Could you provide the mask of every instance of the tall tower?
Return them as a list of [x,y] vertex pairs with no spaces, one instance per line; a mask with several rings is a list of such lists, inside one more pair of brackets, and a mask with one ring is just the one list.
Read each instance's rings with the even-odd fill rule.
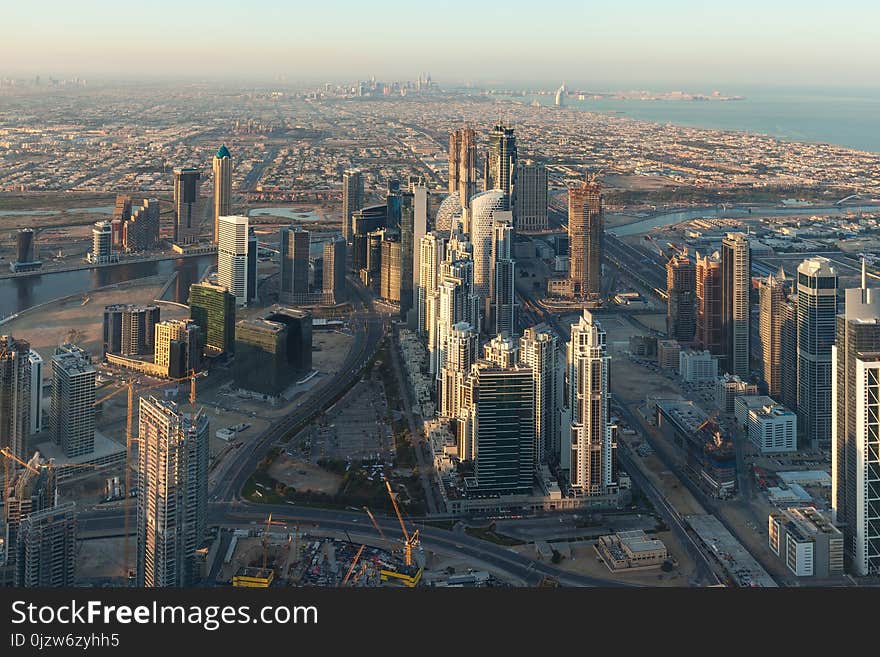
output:
[[113,240],[112,227],[110,221],[99,221],[94,224],[92,231],[92,249],[87,257],[90,262],[98,264],[105,264],[114,261]]
[[480,323],[479,299],[474,292],[474,264],[471,258],[471,245],[463,235],[459,234],[452,237],[446,247],[446,254],[440,268],[436,305],[436,322],[433,335],[429,332],[428,345],[431,364],[429,371],[433,372],[438,376],[445,362],[446,340],[455,324],[465,322],[476,328]]
[[173,169],[174,181],[174,200],[175,220],[173,238],[175,244],[187,244],[195,241],[199,208],[199,192],[201,173],[197,168],[185,167]]
[[346,260],[347,248],[344,238],[336,237],[325,242],[323,248],[323,269],[322,292],[322,303],[332,305],[343,303],[346,299]]
[[281,264],[279,298],[280,302],[294,304],[306,302],[309,289],[308,279],[309,273],[310,247],[310,232],[296,226],[287,226],[281,228],[279,256]]
[[548,226],[548,181],[547,172],[544,164],[534,162],[530,160],[517,162],[516,171],[516,191],[514,211],[515,228],[519,231],[533,231],[546,230]]
[[453,419],[457,417],[463,405],[464,383],[479,355],[479,335],[468,322],[460,322],[453,325],[446,342],[445,359],[440,375],[438,412],[441,417]]
[[432,231],[423,236],[419,243],[419,267],[420,271],[418,291],[418,332],[423,336],[428,336],[432,323],[436,321],[435,298],[438,288],[440,264],[445,255],[446,239],[440,231]]
[[687,250],[672,256],[666,264],[667,282],[667,334],[669,338],[674,339],[682,343],[692,343],[696,332],[696,264],[688,257]]
[[601,296],[601,268],[604,245],[604,213],[601,187],[599,182],[585,182],[577,187],[570,187],[568,191],[568,223],[569,245],[569,278],[573,296],[580,298],[594,300]]
[[609,397],[610,357],[607,353],[605,332],[589,311],[585,310],[578,323],[571,326],[571,339],[567,346],[567,372],[568,406],[571,411],[570,440],[570,485],[577,495],[605,495],[617,485],[614,428],[610,423]]
[[727,372],[748,379],[750,372],[749,362],[750,350],[750,310],[751,268],[750,252],[748,236],[744,233],[728,233],[722,241],[721,263],[722,267],[721,295],[722,299],[723,364]]
[[138,539],[137,578],[139,587],[191,587],[196,579],[195,553],[204,538],[206,526],[209,447],[209,429],[207,417],[200,413],[194,415],[182,412],[175,403],[151,397],[140,398],[139,415],[138,503],[137,523]]
[[786,302],[785,280],[783,272],[783,278],[779,279],[771,275],[759,286],[759,318],[760,336],[762,348],[762,362],[763,378],[768,388],[768,394],[775,399],[780,399],[782,391],[782,335],[784,315],[784,306]]
[[[23,340],[17,340],[9,335],[2,335],[0,339],[0,449],[9,449],[18,459],[24,459],[30,426],[31,386],[30,344]],[[13,461],[9,466],[10,475],[14,473],[19,466]],[[5,486],[9,483],[4,481],[0,492],[5,493]],[[6,476],[1,469],[0,476]]]
[[503,191],[497,190],[492,190],[479,193],[471,199],[470,219],[468,231],[473,248],[474,276],[474,293],[483,301],[490,298],[491,289],[493,228],[496,218],[504,217],[501,213],[505,212],[505,196]]
[[58,347],[52,359],[52,392],[50,422],[50,428],[53,441],[61,447],[68,458],[91,454],[94,450],[95,426],[95,386],[97,373],[86,352],[71,343]]
[[364,185],[362,173],[360,169],[349,169],[344,172],[343,177],[342,220],[342,233],[347,243],[351,243],[352,235],[352,217],[353,213],[363,208],[364,204]]
[[71,587],[74,583],[76,560],[76,511],[74,502],[67,502],[28,514],[22,518],[18,530],[14,585],[20,587]]
[[175,319],[161,322],[156,325],[155,340],[155,364],[165,369],[169,378],[182,378],[194,370],[201,369],[201,357],[204,345],[204,336],[201,326],[193,319]]
[[499,121],[489,135],[489,148],[486,161],[484,180],[484,190],[500,190],[504,193],[503,210],[510,210],[515,204],[515,181],[517,157],[517,149],[514,129]]
[[835,340],[835,327],[837,311],[837,273],[830,260],[822,256],[804,260],[798,268],[798,303],[797,314],[798,336],[798,427],[806,440],[811,441],[813,447],[826,446],[831,443],[831,416],[832,412],[831,391],[832,348]]
[[563,363],[556,334],[545,323],[525,329],[519,343],[519,362],[531,369],[534,383],[535,435],[535,451],[537,464],[541,464],[549,462],[558,463],[560,454],[560,429],[558,418],[563,392]]
[[231,189],[232,161],[230,153],[225,144],[218,149],[213,159],[214,205],[214,222],[213,241],[217,244],[219,233],[219,217],[231,215]]
[[218,283],[223,286],[235,296],[237,305],[242,306],[247,305],[248,283],[248,218],[244,216],[224,216],[219,218],[218,257]]
[[782,403],[792,411],[796,411],[798,402],[798,355],[797,294],[789,296],[781,308],[782,317],[781,324],[781,360],[780,371],[781,387],[780,394]]
[[841,527],[844,535],[844,558],[849,571],[857,575],[880,574],[880,427],[877,420],[880,415],[880,289],[866,287],[864,264],[861,288],[845,290],[845,312],[836,316],[836,337],[832,352],[832,504],[836,524]]
[[513,245],[513,226],[509,220],[502,218],[495,220],[493,228],[493,250],[492,254],[493,276],[491,283],[492,306],[494,322],[494,335],[514,335],[517,331],[516,301],[515,288],[515,264],[512,251]]
[[190,313],[192,320],[199,326],[204,337],[204,346],[206,353],[212,354],[229,353],[234,352],[234,334],[236,317],[235,308],[235,298],[225,287],[206,282],[191,285],[189,297]]
[[450,135],[449,158],[449,181],[448,190],[450,195],[458,195],[462,208],[469,207],[470,199],[477,193],[476,172],[476,138],[474,129],[469,127],[463,127],[454,131]]
[[697,309],[696,326],[697,324],[696,341],[701,347],[714,355],[720,355],[722,351],[722,312],[721,289],[721,263],[717,253],[710,256],[701,257],[697,252],[696,257],[696,287]]

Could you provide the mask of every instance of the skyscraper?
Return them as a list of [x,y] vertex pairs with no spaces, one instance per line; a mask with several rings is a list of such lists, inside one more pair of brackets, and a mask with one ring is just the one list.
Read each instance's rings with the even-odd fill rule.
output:
[[786,294],[784,276],[784,271],[781,280],[771,275],[759,286],[759,318],[760,336],[762,348],[762,361],[763,379],[767,386],[769,396],[780,400],[782,392],[782,355],[784,312],[784,306],[786,302]]
[[352,216],[354,212],[363,208],[364,204],[364,186],[362,172],[358,169],[349,169],[344,172],[343,177],[342,220],[342,233],[347,243],[351,243],[352,239]]
[[[460,322],[453,325],[446,341],[445,357],[443,367],[440,373],[438,392],[438,412],[441,417],[453,419],[457,418],[463,406],[464,385],[473,365],[479,357],[479,335],[468,322]],[[459,455],[464,459],[471,458]]]
[[450,135],[449,158],[449,183],[448,188],[449,194],[458,196],[462,208],[469,208],[470,199],[477,193],[477,185],[476,178],[477,172],[476,139],[474,128],[469,127],[463,127],[454,131]]
[[103,334],[103,353],[130,356],[144,355],[153,353],[154,347],[155,326],[160,320],[160,308],[156,305],[114,304],[104,307]]
[[438,377],[445,361],[445,349],[446,339],[455,323],[466,322],[476,329],[480,321],[479,305],[481,301],[474,292],[474,264],[471,258],[472,246],[463,234],[457,233],[451,237],[446,246],[446,254],[440,268],[436,306],[436,322],[433,335],[429,330],[428,345],[430,364],[429,371],[435,373]]
[[535,455],[538,464],[549,462],[558,463],[560,454],[560,428],[558,420],[563,391],[563,364],[557,337],[553,331],[545,323],[525,329],[519,343],[519,362],[531,369],[534,383],[535,435]]
[[191,285],[189,299],[191,319],[199,326],[204,337],[204,347],[206,352],[210,354],[230,353],[234,352],[235,308],[235,297],[224,287],[206,282]]
[[73,587],[76,563],[76,511],[74,502],[67,502],[28,514],[21,519],[16,544],[16,557],[14,585],[20,587]]
[[798,347],[797,294],[789,296],[781,308],[782,316],[781,324],[780,371],[781,386],[780,393],[782,403],[792,411],[797,411],[798,393]]
[[606,333],[586,309],[578,323],[571,326],[571,338],[567,346],[567,374],[566,378],[568,405],[571,413],[570,438],[570,459],[566,459],[570,468],[570,486],[577,495],[605,495],[617,486],[614,428],[610,423],[609,397],[610,359],[606,347]]
[[844,312],[836,316],[836,338],[832,350],[832,505],[836,524],[842,529],[844,536],[844,559],[849,571],[857,575],[880,574],[880,425],[877,420],[880,416],[880,289],[866,287],[864,264],[861,288],[846,290]]
[[347,299],[346,286],[346,259],[347,247],[344,238],[338,237],[326,241],[323,246],[323,268],[322,291],[322,304],[333,305],[342,303]]
[[280,279],[279,300],[283,303],[295,304],[308,302],[309,282],[308,284],[310,248],[310,233],[302,228],[290,225],[282,228],[280,232],[280,260],[281,266]]
[[92,249],[87,256],[88,261],[97,264],[103,264],[114,262],[119,256],[113,252],[112,229],[109,221],[100,221],[95,223],[92,229]]
[[493,241],[492,260],[493,276],[491,280],[491,286],[492,316],[494,320],[494,334],[499,335],[514,335],[517,331],[517,326],[515,282],[515,263],[513,259],[513,226],[508,219],[496,218],[493,227]]
[[697,309],[696,326],[697,324],[696,340],[699,346],[714,355],[720,355],[722,351],[722,312],[721,289],[721,263],[717,253],[710,256],[701,257],[697,252],[696,257],[696,287]]
[[123,249],[124,224],[129,221],[132,213],[132,197],[128,195],[117,194],[115,206],[111,221],[112,245],[113,249],[118,251]]
[[[30,344],[23,340],[17,340],[9,335],[2,335],[0,339],[0,449],[8,449],[18,458],[23,460],[30,427],[31,387]],[[8,467],[11,475],[19,466],[13,461]],[[4,487],[9,483],[4,481]]]
[[814,448],[829,445],[831,441],[831,368],[831,351],[834,344],[837,309],[837,273],[830,260],[823,257],[805,259],[798,268],[797,289],[798,303],[797,314],[798,336],[798,427],[803,433],[804,439],[811,442]]
[[214,218],[213,242],[217,243],[219,232],[219,217],[231,215],[231,189],[232,159],[229,151],[224,143],[218,150],[213,159],[213,174],[214,194],[213,198]]
[[142,587],[191,587],[197,579],[195,552],[203,542],[206,526],[209,447],[209,429],[207,416],[182,412],[175,403],[151,397],[140,398],[139,413],[138,502],[137,523],[138,548],[137,563],[137,584]]
[[249,226],[247,240],[247,303],[250,304],[257,300],[258,282],[258,265],[259,247],[257,235],[253,226]]
[[37,259],[35,241],[35,234],[33,230],[29,228],[22,228],[16,234],[16,256],[14,261],[10,262],[10,270],[13,272],[21,272],[39,270],[42,266],[42,262]]
[[419,267],[420,271],[417,302],[418,314],[417,324],[419,335],[427,336],[432,322],[435,321],[435,306],[433,301],[438,289],[440,264],[445,254],[446,239],[440,231],[432,231],[423,236],[419,243]]
[[490,362],[501,367],[507,368],[511,367],[519,362],[519,349],[518,342],[512,338],[507,336],[497,335],[483,346],[483,360]]
[[130,219],[123,224],[123,248],[128,252],[149,250],[154,248],[158,245],[160,237],[160,203],[157,198],[144,199],[142,205],[132,211]]
[[43,369],[44,361],[38,352],[31,348],[29,355],[30,371],[30,431],[31,435],[41,432],[43,427],[42,414],[42,397]]
[[62,448],[68,459],[92,453],[94,449],[95,429],[95,386],[97,373],[86,352],[73,344],[64,344],[58,348],[52,359],[52,392],[50,422],[50,428],[53,441]]
[[244,216],[224,216],[219,218],[218,260],[218,283],[223,286],[235,296],[237,305],[242,306],[247,305],[248,281],[248,218]]
[[381,242],[380,249],[380,273],[379,296],[384,300],[391,303],[402,305],[402,286],[404,278],[402,268],[403,255],[401,241],[396,233],[386,232]]
[[174,181],[174,223],[173,241],[177,244],[186,244],[195,242],[198,226],[200,204],[199,197],[199,191],[201,174],[197,168],[183,167],[173,169]]
[[503,194],[503,204],[502,209],[509,210],[515,205],[515,198],[517,151],[514,129],[498,122],[489,135],[489,148],[486,160],[484,179],[484,187],[485,191],[494,190],[501,190]]
[[[57,479],[55,475],[55,469],[51,467],[39,452],[35,452],[24,467],[18,470],[2,488],[4,502],[0,527],[0,586],[14,583],[16,571],[15,567],[18,554],[17,543],[21,521],[30,514],[45,510],[55,505],[57,496]],[[6,569],[3,568],[4,556]]]
[[166,369],[168,378],[181,378],[201,368],[201,357],[204,346],[204,335],[200,326],[195,320],[166,320],[157,324],[155,330],[155,365]]
[[728,233],[722,241],[721,262],[722,269],[721,274],[722,332],[723,344],[722,365],[726,372],[748,379],[750,372],[749,362],[750,352],[750,314],[751,262],[748,236],[744,233]]
[[600,183],[586,181],[577,187],[569,187],[568,194],[569,275],[571,293],[574,297],[592,300],[598,299],[601,294],[601,268],[604,245],[604,215],[603,200]]
[[685,250],[672,256],[667,262],[666,266],[667,280],[667,334],[669,338],[685,344],[693,342],[696,331],[696,264],[690,258]]
[[479,193],[471,199],[471,207],[469,213],[469,224],[466,229],[473,247],[472,255],[474,264],[474,293],[484,302],[490,298],[492,270],[492,257],[493,227],[496,218],[511,218],[509,211],[505,216],[505,196],[502,190],[492,190]]
[[534,162],[530,160],[517,162],[516,171],[516,189],[514,213],[514,223],[517,231],[539,231],[548,229],[548,181],[547,172],[544,164]]

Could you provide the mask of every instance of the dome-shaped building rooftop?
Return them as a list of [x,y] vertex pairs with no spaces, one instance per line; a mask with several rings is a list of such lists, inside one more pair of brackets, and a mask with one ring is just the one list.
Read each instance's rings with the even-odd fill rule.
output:
[[455,220],[460,220],[462,216],[462,207],[459,194],[455,193],[447,196],[441,203],[437,211],[434,222],[434,230],[443,231],[450,231]]

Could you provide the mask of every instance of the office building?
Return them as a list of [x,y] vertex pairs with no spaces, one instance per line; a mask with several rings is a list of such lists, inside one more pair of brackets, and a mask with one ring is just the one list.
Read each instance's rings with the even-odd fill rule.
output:
[[[0,339],[0,449],[9,449],[18,459],[24,459],[31,423],[30,414],[32,394],[31,389],[31,377],[30,344],[23,340],[17,340],[9,335],[2,335]],[[19,466],[14,462],[9,464],[10,473],[14,473]]]
[[563,445],[563,465],[568,465],[570,474],[569,483],[572,490],[576,495],[606,495],[617,487],[615,427],[610,422],[610,395],[609,384],[611,356],[607,353],[605,332],[589,311],[585,310],[577,323],[571,325],[571,338],[567,346],[567,406],[572,414],[568,433],[570,445]]
[[395,234],[385,232],[380,245],[380,275],[379,294],[380,298],[389,303],[400,305],[402,292],[402,262],[403,258],[402,247],[399,237]]
[[436,321],[436,306],[433,301],[438,290],[440,263],[445,256],[446,239],[440,231],[430,231],[419,240],[419,266],[420,272],[417,293],[417,329],[419,334],[426,337],[429,332],[431,324]]
[[279,299],[282,303],[294,304],[309,303],[309,271],[310,249],[310,232],[296,226],[281,227],[279,252],[280,264]]
[[451,231],[457,230],[457,227],[461,225],[463,221],[463,210],[459,196],[456,194],[451,194],[444,199],[439,205],[434,218],[433,230],[440,232],[447,238]]
[[547,172],[544,164],[534,162],[530,159],[516,163],[516,193],[515,197],[514,218],[515,227],[517,231],[540,231],[549,229],[548,216],[548,181]]
[[312,340],[311,314],[305,311],[296,310],[275,305],[256,318],[238,321],[235,328],[235,348],[236,356],[233,374],[236,387],[270,397],[279,397],[291,383],[311,369]]
[[29,228],[25,228],[19,230],[16,234],[16,256],[14,261],[10,263],[10,270],[15,273],[19,272],[34,271],[42,267],[42,263],[36,257],[35,234],[33,230]]
[[674,370],[678,373],[682,348],[680,343],[674,340],[656,340],[657,350],[656,349],[658,367],[664,370]]
[[880,429],[877,422],[880,394],[880,288],[868,288],[864,262],[861,288],[846,289],[844,311],[836,317],[836,335],[832,353],[832,505],[835,523],[843,530],[845,559],[848,571],[857,575],[880,574]]
[[[441,418],[456,419],[463,407],[464,386],[474,363],[479,359],[479,335],[468,322],[460,322],[453,325],[446,341],[445,358],[440,374],[438,390],[438,412]],[[459,456],[464,460],[470,460],[472,455],[465,454]]]
[[700,348],[707,350],[713,355],[720,355],[723,349],[722,330],[721,263],[718,254],[709,255],[702,257],[697,252],[696,257],[696,296],[697,300],[696,341]]
[[750,374],[749,360],[750,352],[750,314],[751,262],[748,236],[744,233],[728,233],[722,241],[721,260],[721,296],[723,352],[721,366],[723,370],[747,379]]
[[775,398],[781,398],[782,390],[782,355],[784,312],[784,307],[786,303],[786,287],[783,273],[781,279],[771,275],[759,286],[759,320],[762,360],[762,369],[763,379],[767,387],[769,395]]
[[471,198],[477,194],[477,169],[476,138],[474,129],[470,127],[463,127],[454,131],[450,134],[449,157],[449,179],[448,190],[450,195],[458,198],[460,208],[468,208]]
[[287,367],[292,373],[301,375],[310,372],[312,368],[312,314],[307,310],[289,308],[282,305],[275,304],[262,312],[257,318],[279,323],[285,326],[287,330],[286,338],[287,342]]
[[322,303],[326,305],[334,305],[344,303],[347,299],[347,290],[346,276],[347,270],[346,261],[347,247],[344,238],[336,237],[325,242],[323,246],[322,298]]
[[535,434],[535,455],[537,464],[558,463],[560,457],[561,441],[559,414],[563,401],[564,365],[557,335],[544,323],[525,329],[519,341],[519,363],[531,369],[534,386]]
[[813,507],[790,508],[769,514],[768,522],[769,537],[768,542],[769,547],[783,562],[791,573],[799,577],[814,577],[825,578],[844,574],[844,539],[840,531],[820,512]]
[[209,446],[209,419],[202,413],[184,413],[175,403],[150,397],[140,398],[138,427],[139,443],[137,517],[137,584],[141,587],[192,587],[197,581],[196,551],[201,547],[206,531]]
[[76,562],[76,511],[74,502],[67,502],[27,514],[21,518],[15,547],[16,556],[14,586],[27,588],[70,587],[74,585]]
[[780,398],[783,404],[793,411],[797,411],[798,381],[798,360],[797,351],[798,347],[797,300],[797,294],[788,297],[781,307],[781,326],[780,333],[781,337],[780,356]]
[[517,152],[516,139],[514,133],[514,129],[498,122],[489,135],[489,147],[486,160],[484,175],[484,190],[499,190],[503,193],[502,210],[511,210],[515,205],[515,199]]
[[718,362],[717,358],[713,357],[708,350],[681,350],[679,356],[679,374],[684,381],[689,383],[708,382],[713,382],[717,380],[718,376]]
[[248,304],[257,301],[258,281],[257,269],[258,265],[259,247],[257,235],[253,226],[249,226],[247,240],[247,300]]
[[358,169],[347,169],[343,175],[342,220],[342,234],[347,243],[351,243],[353,234],[353,216],[355,212],[361,210],[364,205],[364,185],[362,172]]
[[28,357],[30,366],[30,434],[33,435],[41,432],[43,427],[42,414],[42,393],[43,371],[44,361],[37,351],[31,349]]
[[53,442],[60,446],[66,457],[72,458],[90,454],[94,451],[95,439],[95,389],[97,372],[90,360],[88,353],[73,344],[65,344],[57,348],[52,358],[52,392],[50,418],[50,429]]
[[235,298],[225,287],[206,282],[191,285],[189,297],[190,313],[192,320],[199,326],[204,337],[204,349],[207,354],[214,355],[224,353],[232,353],[234,349],[234,336],[236,316],[236,309]]
[[112,240],[112,231],[110,221],[100,221],[95,223],[92,232],[92,249],[87,255],[87,260],[92,263],[97,264],[106,264],[118,261],[118,255],[113,251]]
[[603,200],[600,183],[593,181],[586,181],[579,186],[570,187],[568,191],[569,278],[569,286],[570,296],[587,300],[597,300],[601,294],[601,270],[604,242],[604,217]]
[[369,244],[369,235],[378,230],[386,228],[388,215],[388,208],[386,204],[369,206],[353,212],[352,217],[352,226],[350,238],[352,249],[352,268],[356,273],[367,267]]
[[797,415],[780,404],[767,404],[759,407],[749,409],[745,428],[752,444],[763,454],[794,452],[797,451]]
[[201,173],[197,168],[184,167],[173,169],[174,183],[173,191],[174,213],[174,220],[173,243],[178,244],[188,244],[196,241],[198,229],[198,223],[201,219],[199,193]]
[[732,413],[734,410],[735,397],[746,395],[758,395],[758,388],[757,384],[744,381],[739,377],[728,373],[725,373],[716,379],[715,386],[715,402],[717,407],[724,413]]
[[832,350],[835,340],[835,327],[837,312],[837,271],[828,258],[816,257],[805,260],[797,269],[797,290],[798,302],[797,315],[798,337],[798,401],[797,408],[799,429],[806,441],[814,446],[828,447],[831,443],[832,385]]
[[111,220],[112,246],[114,250],[119,251],[123,249],[124,224],[130,220],[132,212],[132,197],[128,195],[117,194],[115,205]]
[[474,264],[474,292],[478,297],[485,308],[485,300],[490,299],[492,270],[493,227],[496,219],[512,219],[511,213],[505,211],[505,197],[503,192],[498,190],[481,192],[472,198],[468,224],[465,228],[473,247],[472,256]]
[[174,379],[183,378],[192,372],[201,370],[202,354],[204,347],[204,335],[199,324],[191,318],[186,320],[168,320],[158,323],[155,328],[155,364],[165,372],[167,377]]
[[217,243],[219,232],[219,216],[231,216],[232,176],[232,161],[230,153],[225,144],[221,145],[213,159],[213,208],[214,222],[213,241]]
[[688,255],[686,249],[670,257],[666,264],[667,284],[667,336],[681,343],[688,344],[693,342],[696,334],[696,264]]
[[133,209],[129,220],[123,224],[123,247],[126,252],[133,252],[146,251],[157,247],[160,239],[160,203],[157,198],[144,199],[141,206]]
[[409,191],[402,195],[402,218],[400,230],[401,254],[401,318],[409,321],[410,310],[416,309],[411,321],[415,325],[418,313],[417,309],[419,281],[421,273],[420,262],[420,241],[427,231],[428,199],[428,188],[419,180],[410,181]]
[[474,292],[474,264],[471,258],[472,246],[464,235],[457,233],[451,237],[446,246],[446,255],[441,263],[436,301],[436,323],[433,334],[429,332],[428,345],[430,363],[429,370],[438,376],[444,364],[445,342],[453,326],[460,322],[466,322],[476,329],[480,326],[480,300]]
[[218,270],[217,277],[218,283],[234,295],[238,306],[247,306],[249,265],[248,260],[248,218],[243,216],[225,216],[219,218],[218,259]]
[[508,219],[496,218],[493,227],[492,254],[492,278],[490,282],[490,294],[493,323],[492,332],[497,335],[513,335],[517,333],[517,309],[515,285],[515,263],[513,257],[513,225]]
[[154,349],[155,326],[160,320],[160,308],[156,305],[115,304],[104,307],[103,332],[103,354],[112,354],[126,356],[136,356],[152,354]]

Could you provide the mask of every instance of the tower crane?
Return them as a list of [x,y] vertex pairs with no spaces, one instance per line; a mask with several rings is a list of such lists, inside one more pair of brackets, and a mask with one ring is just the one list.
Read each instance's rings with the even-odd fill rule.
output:
[[2,497],[5,501],[7,490],[11,484],[10,475],[10,464],[15,463],[37,475],[41,474],[41,469],[46,469],[50,471],[56,468],[94,468],[99,467],[94,464],[83,464],[67,463],[59,464],[55,463],[54,459],[47,459],[46,464],[39,464],[39,467],[35,467],[29,462],[24,461],[15,455],[7,446],[0,450],[0,456],[4,456],[4,489]]
[[364,506],[363,508],[366,513],[370,519],[372,524],[379,534],[384,541],[387,541],[387,539],[378,523],[368,507]]
[[387,479],[385,480],[386,487],[394,509],[400,524],[403,533],[404,541],[405,562],[407,566],[412,566],[412,553],[413,547],[418,547],[419,543],[419,532],[418,528],[412,535],[408,533],[397,502],[395,494],[393,492]]
[[286,526],[286,524],[284,523],[272,520],[272,514],[269,512],[264,529],[261,543],[262,547],[262,568],[264,572],[267,568],[268,556],[268,539],[271,526]]
[[347,573],[341,583],[340,587],[345,587],[355,568],[366,546],[362,544],[356,554]]

